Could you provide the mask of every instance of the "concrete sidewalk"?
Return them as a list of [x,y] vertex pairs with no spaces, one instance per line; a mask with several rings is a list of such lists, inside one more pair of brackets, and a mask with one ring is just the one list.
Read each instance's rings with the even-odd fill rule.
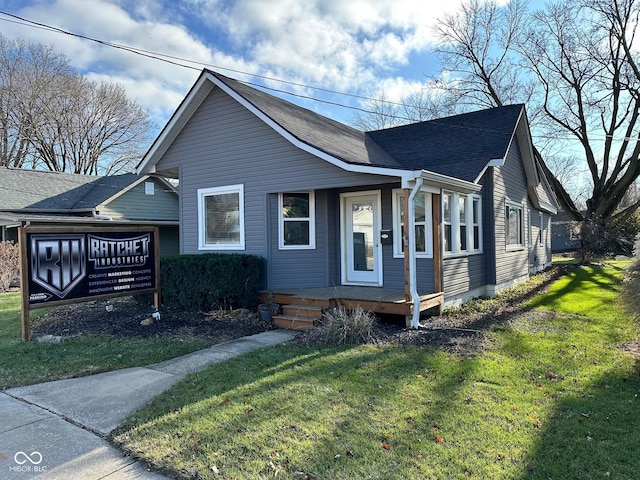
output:
[[277,345],[293,339],[298,332],[283,330],[274,330],[219,344],[181,357],[145,367],[124,369],[90,376],[10,389],[0,393],[0,479],[109,479],[160,479],[164,477],[150,472],[109,444],[105,438],[129,415],[190,373],[210,365],[262,347]]

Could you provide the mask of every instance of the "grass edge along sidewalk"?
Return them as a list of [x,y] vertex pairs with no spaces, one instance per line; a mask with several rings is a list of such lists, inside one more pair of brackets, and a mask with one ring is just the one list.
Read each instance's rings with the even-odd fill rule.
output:
[[135,366],[143,366],[179,356],[210,346],[214,342],[201,339],[196,336],[190,337],[185,336],[178,341],[174,338],[153,337],[149,338],[119,337],[111,335],[86,335],[69,338],[58,344],[31,342],[22,342],[20,338],[20,292],[0,294],[0,390],[50,381],[81,376]]
[[254,352],[190,376],[130,418],[114,435],[114,442],[130,454],[143,459],[153,468],[186,478],[398,478],[542,478],[634,478],[640,470],[640,386],[638,361],[620,346],[637,340],[638,328],[622,311],[617,297],[625,264],[611,263],[602,266],[580,267],[554,284],[546,294],[531,299],[522,313],[489,329],[489,346],[476,355],[462,357],[436,349],[364,346],[348,348],[307,348],[291,344]]

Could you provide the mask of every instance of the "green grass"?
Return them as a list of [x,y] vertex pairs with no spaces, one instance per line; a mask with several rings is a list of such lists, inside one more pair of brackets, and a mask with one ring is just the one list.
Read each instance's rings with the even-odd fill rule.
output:
[[552,286],[549,292],[529,301],[519,320],[492,327],[490,347],[476,356],[461,357],[436,349],[361,346],[352,348],[305,348],[291,344],[257,351],[194,374],[131,417],[119,430],[113,439],[133,455],[141,457],[154,467],[187,478],[303,478],[326,479],[488,478],[511,479],[636,478],[640,467],[640,366],[620,345],[637,339],[637,328],[621,311],[616,300],[624,265],[610,263],[605,266],[578,269]]
[[64,340],[59,344],[52,344],[21,341],[20,293],[1,293],[0,298],[0,389],[37,383],[135,366],[147,365],[190,352],[207,346],[212,342],[207,342],[195,337],[188,337],[180,340],[157,338],[121,338],[105,335],[76,337]]

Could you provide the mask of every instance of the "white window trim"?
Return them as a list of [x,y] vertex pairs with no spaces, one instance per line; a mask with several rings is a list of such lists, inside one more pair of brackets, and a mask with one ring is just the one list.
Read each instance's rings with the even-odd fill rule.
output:
[[[444,202],[442,202],[441,209],[441,227],[443,257],[447,258],[479,254],[483,253],[483,225],[482,198],[480,195],[470,194],[462,195],[455,192],[443,191],[442,195],[451,195],[450,210],[451,208],[451,241],[453,249],[449,251],[444,250],[445,245],[444,238],[445,234],[444,209]],[[467,250],[460,249],[461,244],[460,239],[460,225],[459,200],[461,196],[465,197],[465,214],[466,240]],[[474,225],[473,220],[473,201],[478,199],[479,216],[478,220],[479,248],[475,249],[471,248],[474,242],[473,229]]]
[[[291,192],[282,192],[278,194],[278,200],[279,204],[278,208],[279,220],[279,250],[301,250],[316,249],[315,233],[315,191],[293,191]],[[285,219],[283,213],[282,205],[283,201],[283,193],[305,193],[309,195],[309,217],[301,218],[291,218]],[[285,245],[284,234],[284,223],[287,221],[309,221],[309,245]]]
[[[526,249],[527,241],[525,227],[525,212],[526,210],[524,205],[519,203],[513,202],[505,199],[505,204],[503,208],[503,212],[505,224],[505,239],[506,251],[518,251]],[[515,208],[520,210],[520,223],[519,227],[521,236],[521,243],[517,244],[509,244],[508,242],[507,229],[509,221],[506,211],[507,207]]]
[[467,215],[468,215],[467,219],[468,239],[467,245],[472,245],[474,237],[473,230],[475,225],[473,222],[473,208],[474,200],[478,200],[478,210],[479,208],[478,217],[478,248],[467,250],[471,253],[483,253],[483,213],[482,197],[479,195],[468,195]]
[[540,228],[539,232],[538,241],[540,246],[544,246],[546,242],[546,226],[543,212],[539,212],[540,224]]
[[[392,193],[393,223],[393,258],[404,258],[404,248],[402,234],[402,226],[400,209],[402,206],[399,197],[404,195],[404,189],[394,189]],[[433,258],[433,228],[432,205],[432,196],[431,192],[421,191],[417,193],[425,196],[425,252],[416,252],[416,258]]]
[[[235,250],[245,250],[244,197],[244,184],[205,188],[197,190],[198,220],[198,250],[216,251]],[[210,244],[206,243],[205,206],[205,197],[213,195],[237,193],[239,196],[239,244]]]

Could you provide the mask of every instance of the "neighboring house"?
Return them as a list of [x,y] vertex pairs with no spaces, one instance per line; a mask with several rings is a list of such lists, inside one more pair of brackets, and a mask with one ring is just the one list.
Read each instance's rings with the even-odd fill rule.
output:
[[[386,312],[403,313],[416,325],[421,310],[496,292],[521,281],[551,263],[550,216],[557,211],[555,196],[535,159],[524,105],[514,105],[365,133],[218,74],[205,70],[142,160],[137,172],[179,178],[182,254],[214,252],[258,254],[266,259],[265,289],[275,294],[299,291],[299,297],[308,297],[324,289],[339,298],[357,297],[366,306]],[[384,300],[383,292],[402,292],[402,300]]]
[[0,212],[1,240],[18,240],[17,227],[28,222],[34,224],[76,225],[81,224],[106,224],[113,223],[158,226],[160,233],[160,254],[165,255],[179,253],[178,196],[174,187],[163,179],[133,174],[126,174],[101,177],[46,171],[16,169],[0,167]]
[[552,220],[552,252],[557,253],[570,252],[580,250],[580,228],[579,223],[575,221],[563,210],[559,210]]

